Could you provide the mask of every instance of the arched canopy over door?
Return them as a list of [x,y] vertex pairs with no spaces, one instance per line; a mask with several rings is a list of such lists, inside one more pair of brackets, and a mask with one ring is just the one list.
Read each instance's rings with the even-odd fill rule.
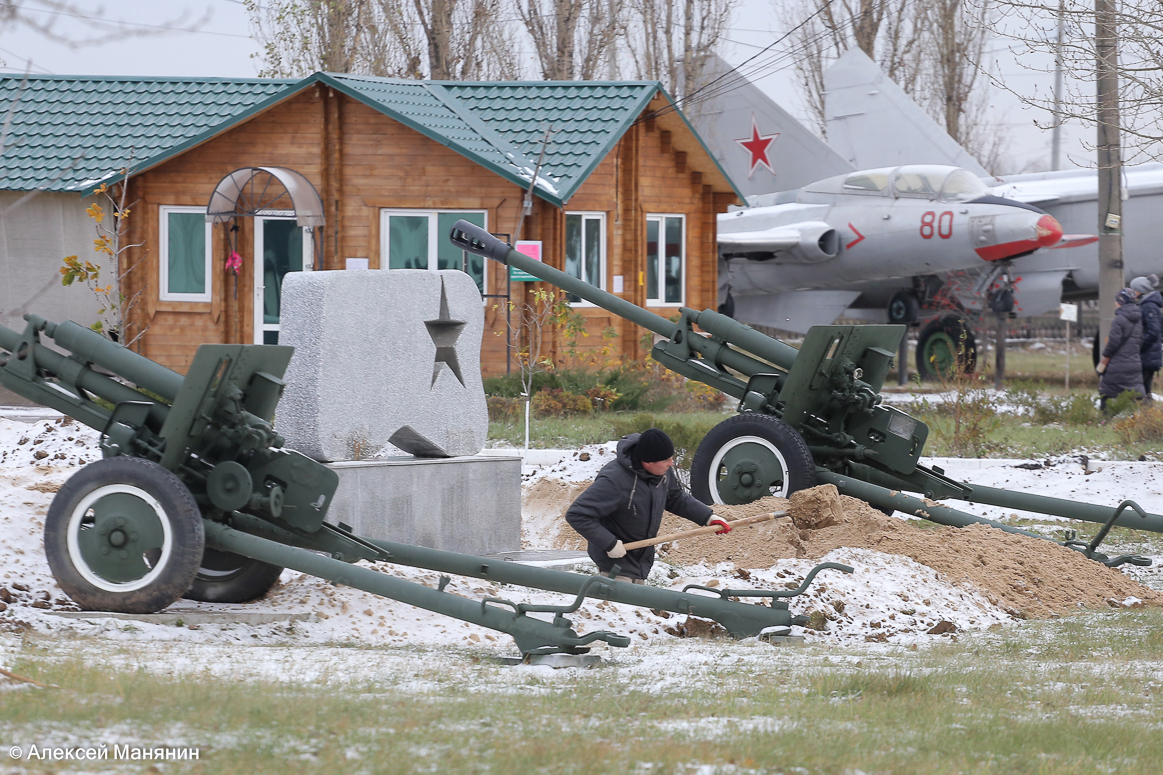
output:
[[311,182],[297,172],[283,167],[248,167],[234,171],[223,178],[212,193],[207,209],[207,219],[217,224],[235,217],[255,216],[274,210],[294,210],[299,227],[313,230],[323,226],[325,221],[322,201]]
[[308,271],[321,268],[321,230],[325,223],[322,201],[311,182],[296,171],[280,167],[249,167],[236,170],[223,178],[212,193],[206,212],[207,221],[216,224],[234,221],[230,228],[233,266],[227,265],[237,275],[242,262],[237,252],[238,217],[255,219],[253,265],[253,334],[255,343],[276,344],[281,326],[281,287],[284,275],[292,271]]

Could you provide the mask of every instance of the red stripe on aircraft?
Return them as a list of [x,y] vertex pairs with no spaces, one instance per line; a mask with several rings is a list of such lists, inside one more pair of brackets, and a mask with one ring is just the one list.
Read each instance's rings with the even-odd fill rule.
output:
[[857,239],[854,240],[846,245],[846,249],[850,249],[864,239],[866,237],[858,231],[850,222],[847,226],[857,235]]

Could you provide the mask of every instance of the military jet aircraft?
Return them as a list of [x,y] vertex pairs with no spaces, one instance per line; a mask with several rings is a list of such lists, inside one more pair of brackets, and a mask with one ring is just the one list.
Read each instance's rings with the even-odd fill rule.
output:
[[[988,294],[993,303],[1003,304],[1014,296],[1014,261],[1044,248],[1067,247],[1093,239],[1089,237],[1064,237],[1058,220],[1032,205],[992,195],[980,178],[963,168],[939,165],[905,165],[852,172],[824,179],[793,192],[751,198],[753,207],[735,209],[718,217],[720,283],[725,286],[724,311],[746,322],[802,332],[812,325],[830,323],[859,297],[881,287],[898,289],[886,303],[892,323],[916,321],[922,294],[913,291],[914,278],[973,272],[979,295]],[[951,344],[972,336],[958,316],[943,319],[922,332],[918,351],[925,352],[932,336]],[[950,296],[946,302],[953,308],[962,302]]]
[[[859,49],[846,52],[826,73],[828,142],[850,163],[872,166],[898,164],[906,148],[909,160],[966,166],[969,154],[948,135]],[[1076,169],[991,177],[982,173],[992,194],[1038,207],[1055,217],[1067,231],[1094,231],[1098,221],[1098,186],[1096,169]],[[1022,259],[1019,285],[1020,293],[1013,311],[1021,317],[1057,312],[1061,301],[1098,298],[1098,248],[1093,242],[1079,250],[1044,252]],[[1163,224],[1157,214],[1163,206],[1163,164],[1144,164],[1124,169],[1123,250],[1127,280],[1139,275],[1163,274],[1163,260],[1159,253]],[[872,293],[859,303],[875,305],[877,293]],[[889,145],[882,139],[890,130],[895,142]]]

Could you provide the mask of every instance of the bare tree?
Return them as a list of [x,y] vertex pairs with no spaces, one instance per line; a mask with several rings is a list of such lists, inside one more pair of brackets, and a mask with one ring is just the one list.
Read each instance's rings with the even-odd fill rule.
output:
[[615,46],[619,33],[619,4],[606,0],[514,0],[514,8],[532,43],[538,62],[541,77],[547,80],[586,80],[598,77],[603,66],[608,68],[610,48]]
[[410,62],[427,61],[427,69],[417,68],[414,77],[426,77],[436,80],[455,80],[510,79],[518,77],[519,65],[511,29],[501,24],[502,0],[413,0],[409,3],[398,0],[377,0],[380,7],[380,17],[385,20],[396,44]]
[[[211,13],[209,9],[197,20],[191,21],[188,13],[183,13],[167,21],[150,26],[140,26],[106,18],[103,7],[88,8],[67,0],[5,0],[0,5],[0,29],[11,29],[17,26],[26,26],[36,31],[45,38],[75,49],[89,46],[100,45],[134,37],[153,36],[170,32],[194,32],[211,18]],[[79,37],[61,32],[59,28],[63,18],[79,18],[86,21],[86,34]]]
[[444,80],[516,77],[516,57],[503,30],[498,35],[500,0],[263,0],[245,0],[256,36],[263,47],[264,76],[289,77],[302,76],[318,70],[347,73]]
[[914,92],[921,68],[922,34],[925,27],[924,4],[910,0],[772,0],[782,22],[791,30],[791,45],[796,54],[795,67],[807,108],[821,134],[826,134],[824,103],[824,72],[831,63],[850,48],[857,47],[879,64],[888,76],[910,95]]
[[721,43],[737,1],[733,0],[628,0],[627,7],[626,49],[634,68],[635,77],[660,81],[677,99],[682,100],[706,84],[709,76],[708,55],[716,50]]
[[[1018,87],[994,75],[993,83],[1017,96],[1025,104],[1046,111],[1047,118],[1037,123],[1044,128],[1069,121],[1097,128],[1099,123],[1096,111],[1095,86],[1098,77],[1101,49],[1111,42],[1095,36],[1095,3],[1091,0],[991,0],[999,13],[991,25],[991,33],[1010,42],[1021,64],[1031,72],[1054,72],[1053,58],[1058,55],[1065,74],[1064,89],[1056,111],[1054,96],[1049,90]],[[1106,11],[1112,27],[1118,30],[1118,58],[1111,62],[1117,82],[1120,107],[1119,126],[1126,163],[1163,158],[1163,111],[1163,43],[1163,5],[1157,0],[1124,0]],[[1057,43],[1056,26],[1061,13],[1066,31],[1061,47]],[[1095,150],[1095,145],[1086,143],[1088,150]]]

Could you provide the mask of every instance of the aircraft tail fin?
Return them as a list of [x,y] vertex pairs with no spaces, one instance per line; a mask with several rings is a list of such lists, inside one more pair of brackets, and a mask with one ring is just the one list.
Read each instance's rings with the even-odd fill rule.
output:
[[825,111],[829,144],[850,163],[861,169],[912,164],[950,164],[965,168],[982,178],[990,176],[980,163],[951,137],[860,49],[854,47],[841,56],[825,73]]
[[709,79],[719,79],[706,91],[718,94],[687,110],[692,123],[719,163],[740,191],[747,196],[794,190],[823,178],[850,172],[855,169],[830,147],[719,56],[711,54]]

